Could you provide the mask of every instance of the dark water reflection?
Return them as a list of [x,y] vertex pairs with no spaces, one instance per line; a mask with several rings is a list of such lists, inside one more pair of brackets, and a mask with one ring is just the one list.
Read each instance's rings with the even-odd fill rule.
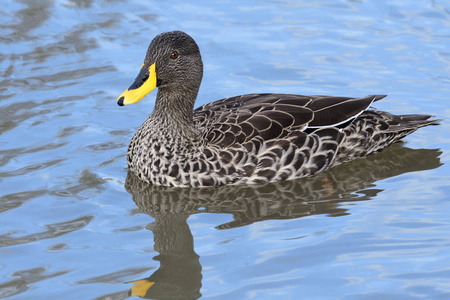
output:
[[348,209],[342,207],[342,203],[370,200],[383,190],[376,188],[375,182],[404,173],[437,168],[441,165],[439,157],[441,153],[438,149],[412,149],[396,144],[384,152],[337,167],[309,178],[259,186],[227,186],[216,188],[179,188],[159,187],[143,183],[129,171],[125,185],[126,189],[132,196],[140,211],[155,219],[148,227],[154,234],[154,249],[160,253],[154,259],[160,261],[160,268],[147,278],[134,281],[130,294],[151,299],[196,299],[201,296],[200,292],[202,276],[202,267],[194,248],[194,239],[186,220],[192,215],[200,213],[225,213],[233,215],[233,222],[219,225],[217,229],[225,229],[239,227],[266,220],[299,218],[319,214],[335,217],[349,214]]

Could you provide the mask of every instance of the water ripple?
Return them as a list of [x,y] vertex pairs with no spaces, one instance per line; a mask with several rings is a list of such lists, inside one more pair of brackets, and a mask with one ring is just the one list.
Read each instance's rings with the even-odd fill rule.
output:
[[17,235],[18,232],[11,231],[5,234],[0,235],[0,247],[8,247],[37,241],[45,239],[53,238],[73,232],[78,230],[88,225],[94,217],[92,216],[85,216],[79,218],[63,222],[45,225],[47,229],[41,232],[28,235],[24,235],[20,237],[10,237],[13,235]]

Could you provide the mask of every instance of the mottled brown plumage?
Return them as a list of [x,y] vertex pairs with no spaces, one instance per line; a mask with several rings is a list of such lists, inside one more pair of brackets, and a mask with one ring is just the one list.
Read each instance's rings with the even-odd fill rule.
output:
[[[154,110],[135,134],[128,149],[127,157],[130,170],[142,180],[158,185],[175,186],[219,186],[229,184],[258,184],[292,179],[311,175],[349,160],[376,153],[420,127],[438,123],[427,115],[407,115],[399,116],[369,108],[373,102],[382,99],[382,94],[358,98],[323,96],[308,96],[285,94],[256,94],[242,95],[212,102],[193,110],[202,76],[202,61],[198,47],[193,39],[183,32],[176,31],[161,34],[152,41],[139,76],[129,89],[132,93],[143,85],[149,76],[147,70],[154,66],[159,89]],[[118,98],[119,105],[127,104],[126,94],[128,90]]]

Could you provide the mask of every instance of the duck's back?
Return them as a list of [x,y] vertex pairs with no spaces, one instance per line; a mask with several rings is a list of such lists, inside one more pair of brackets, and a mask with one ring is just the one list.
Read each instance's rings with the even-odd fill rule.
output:
[[425,115],[410,115],[398,116],[375,110],[369,110],[370,105],[375,101],[382,99],[383,95],[368,96],[363,98],[357,98],[322,96],[308,96],[284,94],[250,94],[220,100],[201,106],[194,111],[194,119],[198,127],[202,129],[206,149],[221,149],[230,159],[224,165],[231,165],[242,173],[230,183],[262,183],[297,178],[311,175],[346,161],[376,153],[420,127],[437,123]]
[[323,96],[309,96],[286,94],[249,94],[224,99],[212,102],[197,108],[194,112],[194,119],[198,126],[206,132],[205,138],[211,143],[226,147],[238,143],[244,143],[259,135],[265,141],[282,138],[292,132],[301,131],[308,133],[318,129],[327,127],[344,128],[369,107],[372,102],[380,99],[385,96],[369,96],[362,98],[358,98]]
[[369,96],[362,98],[334,97],[330,96],[309,96],[282,94],[250,94],[219,100],[202,106],[194,110],[194,126],[199,133],[198,138],[178,138],[183,130],[165,132],[164,126],[150,125],[151,117],[146,121],[132,140],[128,153],[130,169],[141,179],[153,184],[173,186],[217,186],[229,184],[258,184],[293,179],[311,175],[346,161],[372,154],[381,150],[420,127],[437,123],[430,116],[420,115],[410,115],[398,116],[368,108],[373,103],[385,96]]

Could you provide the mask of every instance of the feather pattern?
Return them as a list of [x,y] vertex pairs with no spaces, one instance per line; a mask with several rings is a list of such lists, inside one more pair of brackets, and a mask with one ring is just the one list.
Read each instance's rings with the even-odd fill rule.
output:
[[[375,153],[423,126],[436,124],[436,120],[428,120],[432,116],[418,115],[410,115],[398,116],[369,108],[374,101],[379,100],[385,96],[369,96],[362,98],[352,98],[321,96],[310,96],[275,94],[250,94],[220,100],[201,106],[193,111],[193,124],[200,134],[197,140],[191,140],[190,148],[183,148],[176,141],[174,132],[168,132],[163,128],[156,128],[155,124],[145,123],[132,140],[128,153],[130,169],[138,175],[142,180],[159,185],[178,186],[219,186],[227,184],[258,184],[293,179],[311,175],[341,163]],[[144,144],[142,134],[150,132],[155,137],[157,131],[162,134]]]

